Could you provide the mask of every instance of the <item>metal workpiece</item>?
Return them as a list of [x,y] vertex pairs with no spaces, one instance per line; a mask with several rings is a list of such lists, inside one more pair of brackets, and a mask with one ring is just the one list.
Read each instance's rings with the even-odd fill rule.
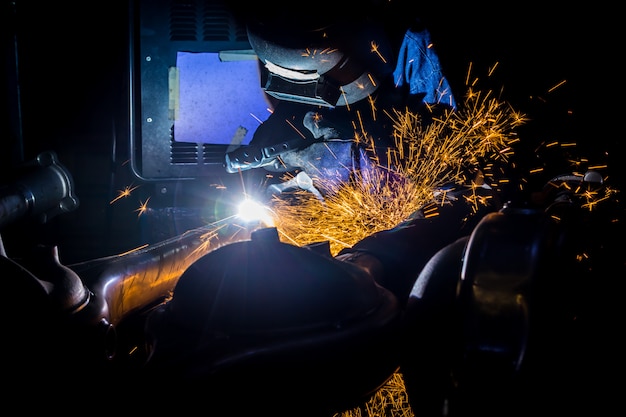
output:
[[93,260],[71,266],[81,277],[86,286],[106,302],[109,312],[108,321],[115,326],[132,313],[148,308],[169,298],[179,278],[188,267],[204,255],[226,244],[250,238],[250,230],[237,225],[228,225],[216,233],[212,226],[201,227],[152,245],[122,254]]

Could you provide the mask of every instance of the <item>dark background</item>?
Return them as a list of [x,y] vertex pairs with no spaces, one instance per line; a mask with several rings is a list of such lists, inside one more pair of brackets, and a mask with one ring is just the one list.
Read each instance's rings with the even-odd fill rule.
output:
[[[59,244],[61,258],[70,263],[129,250],[153,238],[147,218],[140,218],[135,211],[141,201],[158,194],[154,184],[143,184],[131,173],[128,162],[128,111],[129,93],[128,4],[124,2],[18,2],[3,2],[6,55],[6,94],[9,110],[5,115],[0,162],[5,176],[17,161],[31,159],[42,150],[54,150],[73,176],[80,205],[76,211],[60,216],[44,226],[22,224],[5,233],[5,245],[11,249],[19,239],[39,239]],[[563,159],[542,160],[535,152],[536,146],[547,141],[576,142],[577,153],[595,163],[610,165],[603,174],[617,184],[623,176],[618,151],[622,135],[618,101],[622,84],[616,73],[618,54],[615,20],[618,13],[603,6],[572,6],[550,8],[520,4],[494,7],[465,5],[411,4],[407,8],[421,18],[430,30],[443,67],[459,102],[467,89],[465,82],[469,67],[485,89],[493,89],[516,109],[529,115],[531,121],[519,131],[524,144],[519,151],[520,165],[546,166],[545,173],[533,179],[539,184],[571,169]],[[123,189],[131,184],[142,185],[131,197],[114,205],[108,203]],[[388,14],[390,20],[398,20],[398,28],[412,16],[405,12]],[[159,226],[179,234],[183,225]],[[564,85],[553,91],[548,90],[563,81]],[[489,77],[488,72],[497,63],[496,71]],[[344,9],[327,13],[347,13]],[[164,207],[174,202],[162,201]]]

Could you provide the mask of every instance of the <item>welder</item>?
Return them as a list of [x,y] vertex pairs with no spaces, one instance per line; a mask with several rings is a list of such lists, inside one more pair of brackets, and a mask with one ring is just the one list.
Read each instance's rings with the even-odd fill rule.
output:
[[423,124],[436,115],[456,107],[456,101],[431,41],[431,34],[419,19],[407,19],[407,10],[393,12],[407,22],[406,27],[388,14],[392,12],[390,4],[375,1],[362,3],[349,9],[345,14],[334,13],[332,2],[317,2],[314,11],[303,13],[260,6],[249,8],[245,15],[248,38],[259,60],[261,85],[272,105],[272,115],[257,128],[248,147],[233,151],[226,156],[228,172],[261,167],[275,174],[276,181],[280,180],[280,173],[302,171],[315,180],[315,187],[330,188],[338,181],[347,181],[354,170],[370,168],[373,160],[385,163],[388,149],[394,146],[392,113],[396,111],[410,110],[421,115]]
[[[389,149],[395,146],[393,113],[407,111],[420,115],[423,130],[435,117],[457,109],[457,102],[441,65],[428,28],[407,9],[393,10],[399,19],[390,18],[390,4],[366,2],[344,14],[331,13],[331,2],[317,2],[315,11],[307,13],[280,11],[265,7],[254,7],[245,15],[249,41],[258,57],[261,68],[261,85],[273,104],[273,114],[256,129],[249,147],[226,156],[231,173],[241,169],[261,168],[274,173],[275,182],[281,180],[280,173],[301,173],[290,181],[268,187],[269,192],[281,192],[291,185],[295,187],[304,183],[321,198],[339,183],[350,181],[361,172],[387,167]],[[417,274],[426,261],[444,246],[469,233],[483,214],[499,208],[498,198],[490,199],[490,204],[476,209],[468,206],[460,190],[451,192],[435,217],[425,218],[422,212],[416,212],[410,221],[397,227],[407,237],[398,239],[396,230],[388,240],[388,232],[380,233],[343,252],[340,257],[350,259],[368,253],[380,253],[377,261],[387,265],[382,284],[393,291],[401,301],[406,299]],[[488,186],[470,192],[492,194]],[[252,159],[240,158],[243,152],[258,156]]]

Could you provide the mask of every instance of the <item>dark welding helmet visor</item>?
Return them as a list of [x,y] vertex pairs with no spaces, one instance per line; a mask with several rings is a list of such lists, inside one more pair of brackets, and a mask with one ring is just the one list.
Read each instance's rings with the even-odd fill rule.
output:
[[328,107],[347,105],[361,100],[371,95],[379,87],[379,80],[392,70],[389,64],[391,55],[387,40],[382,29],[372,22],[360,21],[338,22],[316,26],[310,22],[293,22],[286,24],[271,23],[255,20],[248,23],[247,28],[249,41],[261,63],[261,86],[268,95],[278,99]]

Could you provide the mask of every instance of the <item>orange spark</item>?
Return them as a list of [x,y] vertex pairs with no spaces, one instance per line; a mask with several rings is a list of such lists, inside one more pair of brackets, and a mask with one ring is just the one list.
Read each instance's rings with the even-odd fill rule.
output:
[[290,125],[304,140],[306,137],[290,120],[286,119],[285,118],[286,123]]
[[133,191],[139,187],[139,186],[132,187],[129,185],[122,190],[118,190],[118,196],[111,201],[110,200],[110,204],[112,204],[118,200],[122,198],[130,196],[131,192]]
[[558,88],[566,83],[566,80],[564,80],[562,81],[548,90],[548,92],[551,92],[557,88]]
[[134,211],[137,212],[138,212],[138,217],[140,216],[147,211],[148,208],[147,205],[150,199],[150,197],[149,197],[144,201],[146,202],[140,202],[140,207]]
[[371,52],[372,52],[378,55],[378,56],[382,61],[383,63],[387,63],[386,59],[383,57],[379,50],[379,46],[373,41],[371,43]]

